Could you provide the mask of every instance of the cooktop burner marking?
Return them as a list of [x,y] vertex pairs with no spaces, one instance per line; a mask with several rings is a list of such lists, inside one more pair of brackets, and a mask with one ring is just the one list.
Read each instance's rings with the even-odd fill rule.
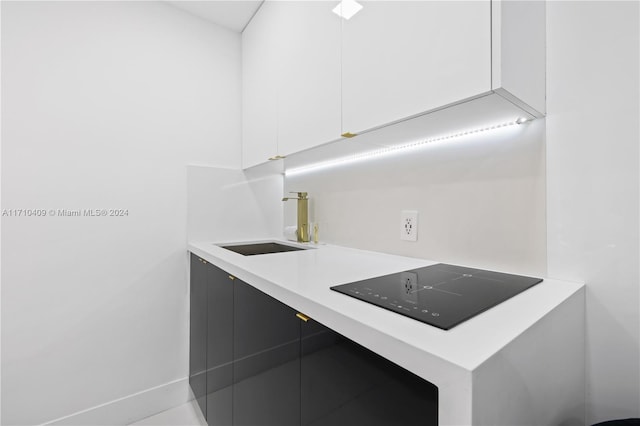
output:
[[[433,287],[435,286],[424,286],[420,289],[418,289],[410,293],[417,293],[418,291],[427,290],[433,290],[442,292],[458,296],[462,296],[461,294],[444,290],[436,288]],[[441,282],[437,284],[435,284],[436,286],[439,285],[447,283],[445,282]]]
[[464,296],[461,294],[444,290],[435,288],[433,290],[457,296]]

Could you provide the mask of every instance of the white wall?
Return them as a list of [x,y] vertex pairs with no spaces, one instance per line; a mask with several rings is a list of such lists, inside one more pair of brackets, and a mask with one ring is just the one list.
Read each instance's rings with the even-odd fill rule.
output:
[[587,424],[615,418],[640,417],[640,335],[639,234],[640,98],[639,94],[640,10],[638,2],[553,1],[548,3],[548,93],[547,140],[548,272],[551,277],[584,281],[587,285]]
[[[2,341],[1,337],[2,323],[2,309],[1,305],[2,295],[2,264],[1,260],[2,254],[2,239],[0,238],[0,381],[1,383],[2,371]],[[2,118],[2,102],[0,102],[0,189],[2,185],[2,169],[1,160],[2,156],[1,151],[2,139],[1,134],[2,130],[1,116]],[[0,425],[2,422],[2,387],[0,382]],[[0,47],[2,44],[1,26],[2,18],[2,6],[0,2]],[[2,81],[2,56],[0,53],[0,82]],[[0,218],[0,236],[2,235],[2,221]],[[0,99],[2,98],[2,86],[0,83]],[[0,206],[1,204],[1,189],[0,191]]]
[[[48,421],[188,376],[188,287],[186,277],[186,163],[197,162],[224,167],[240,167],[240,36],[160,2],[2,2],[2,209],[128,209],[128,217],[2,217],[2,424],[34,424]],[[86,417],[83,422],[101,422]]]
[[[389,253],[541,276],[546,274],[545,201],[545,163],[544,120],[536,120],[527,124],[427,146],[419,151],[301,175],[286,176],[285,191],[309,191],[311,220],[319,223],[320,241]],[[418,210],[418,242],[400,241],[400,214],[402,210]],[[296,225],[295,203],[290,202],[285,205],[285,225]]]

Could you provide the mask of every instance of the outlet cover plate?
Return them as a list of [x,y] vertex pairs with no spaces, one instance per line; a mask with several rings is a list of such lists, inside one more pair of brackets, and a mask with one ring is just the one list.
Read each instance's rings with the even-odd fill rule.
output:
[[410,241],[417,241],[418,229],[418,211],[412,210],[403,210],[401,213],[401,225],[400,223],[401,240]]

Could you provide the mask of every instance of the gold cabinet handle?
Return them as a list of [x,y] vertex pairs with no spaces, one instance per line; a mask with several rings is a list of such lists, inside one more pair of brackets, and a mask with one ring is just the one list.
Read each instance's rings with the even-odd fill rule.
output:
[[310,318],[307,316],[301,313],[297,313],[296,316],[297,317],[300,319],[305,322],[309,321]]
[[229,275],[229,279],[231,280],[235,280],[235,277],[231,275]]
[[356,136],[358,135],[350,132],[346,132],[341,135],[341,136],[345,138],[352,138]]

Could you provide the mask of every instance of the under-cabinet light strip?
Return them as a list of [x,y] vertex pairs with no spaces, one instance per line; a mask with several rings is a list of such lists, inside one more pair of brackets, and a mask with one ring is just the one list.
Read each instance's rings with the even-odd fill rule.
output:
[[310,172],[364,161],[374,158],[422,147],[428,144],[453,139],[485,132],[520,125],[531,120],[524,118],[519,118],[512,121],[488,126],[476,129],[463,131],[457,133],[399,145],[393,146],[358,154],[351,155],[335,159],[290,169],[285,170],[285,175],[288,176]]

